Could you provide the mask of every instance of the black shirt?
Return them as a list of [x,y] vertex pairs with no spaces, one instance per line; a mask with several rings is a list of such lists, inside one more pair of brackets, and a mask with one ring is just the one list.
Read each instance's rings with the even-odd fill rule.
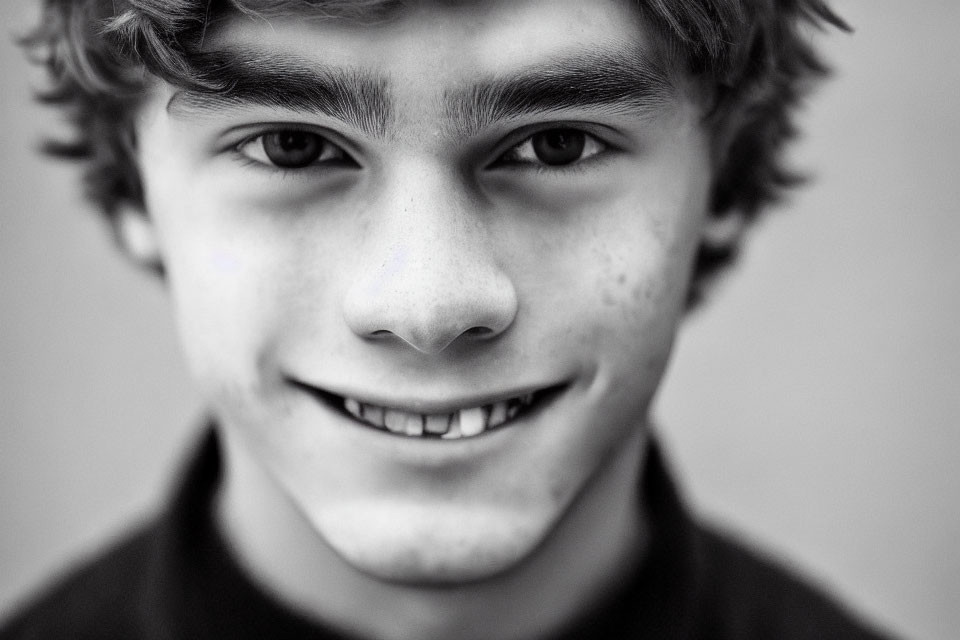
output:
[[[220,454],[216,436],[212,429],[186,470],[171,502],[161,515],[94,560],[73,571],[0,629],[0,640],[96,639],[101,640],[206,640],[211,639],[345,640],[346,636],[299,615],[260,590],[239,567],[213,523],[212,502],[220,475]],[[579,638],[637,638],[661,640],[784,640],[881,639],[824,595],[797,580],[787,572],[695,522],[685,510],[655,444],[650,446],[642,479],[645,504],[651,523],[651,542],[645,561],[626,586],[599,609],[577,622],[560,640]]]

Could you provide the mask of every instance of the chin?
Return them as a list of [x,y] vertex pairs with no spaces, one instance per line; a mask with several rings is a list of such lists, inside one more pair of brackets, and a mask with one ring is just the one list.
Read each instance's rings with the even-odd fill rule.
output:
[[419,505],[395,505],[388,507],[380,503],[370,506],[338,509],[315,524],[318,531],[333,551],[353,569],[378,580],[396,584],[445,587],[487,581],[509,572],[535,553],[552,528],[552,518],[526,513],[496,511],[488,508],[470,510],[460,507],[443,514],[444,508]]

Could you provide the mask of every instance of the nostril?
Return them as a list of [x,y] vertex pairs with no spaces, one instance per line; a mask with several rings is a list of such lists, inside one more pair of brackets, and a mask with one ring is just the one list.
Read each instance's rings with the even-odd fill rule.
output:
[[469,329],[464,332],[464,335],[472,337],[484,337],[489,336],[494,334],[496,332],[494,330],[488,327],[481,326],[477,326]]
[[446,273],[452,270],[445,265],[440,274],[432,267],[422,267],[379,294],[373,296],[363,280],[350,286],[342,304],[343,319],[353,333],[363,339],[387,345],[399,340],[426,354],[437,354],[459,338],[478,347],[495,339],[511,325],[517,313],[517,296],[510,279],[498,272],[491,275],[471,272],[468,283],[461,277],[453,278]]

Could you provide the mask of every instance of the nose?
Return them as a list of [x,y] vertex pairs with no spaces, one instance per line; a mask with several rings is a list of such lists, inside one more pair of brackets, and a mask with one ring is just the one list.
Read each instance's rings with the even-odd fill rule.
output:
[[348,286],[343,305],[345,320],[355,334],[366,339],[398,340],[425,354],[438,354],[456,342],[489,340],[503,333],[514,322],[519,304],[513,283],[498,263],[495,241],[477,203],[457,183],[457,178],[440,171],[421,171],[396,180],[394,186],[384,189],[372,208],[370,224],[356,276]]

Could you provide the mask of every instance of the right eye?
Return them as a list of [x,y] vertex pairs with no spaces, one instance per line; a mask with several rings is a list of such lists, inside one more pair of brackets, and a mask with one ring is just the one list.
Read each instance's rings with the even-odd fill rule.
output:
[[267,132],[247,140],[237,147],[238,152],[252,161],[284,169],[298,169],[317,164],[354,164],[353,160],[342,148],[316,133],[309,131],[294,129],[286,129]]

